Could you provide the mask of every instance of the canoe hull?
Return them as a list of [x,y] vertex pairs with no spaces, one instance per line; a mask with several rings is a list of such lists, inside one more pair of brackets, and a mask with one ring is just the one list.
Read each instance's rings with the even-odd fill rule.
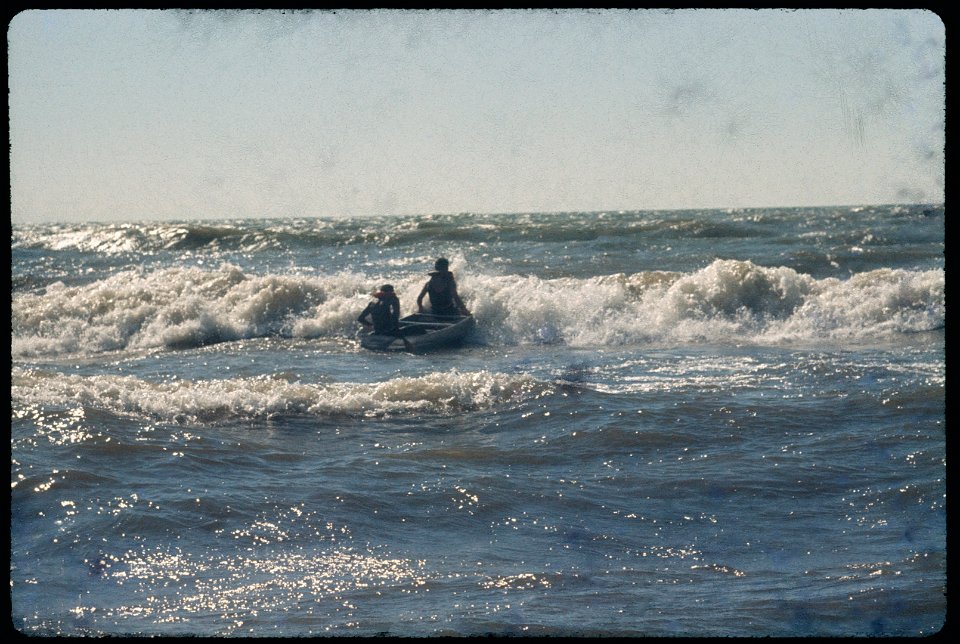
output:
[[443,316],[424,313],[418,313],[401,318],[399,335],[383,335],[371,333],[362,337],[360,341],[361,346],[369,350],[382,351],[397,351],[422,352],[458,346],[475,325],[475,321],[472,315],[462,316]]

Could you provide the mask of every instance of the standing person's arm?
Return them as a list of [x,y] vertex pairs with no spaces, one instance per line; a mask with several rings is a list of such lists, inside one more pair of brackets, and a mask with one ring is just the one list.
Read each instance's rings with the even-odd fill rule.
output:
[[424,310],[422,302],[424,298],[428,291],[430,282],[428,281],[424,286],[417,298],[418,311],[422,313],[424,312]]
[[455,280],[451,279],[450,285],[451,289],[452,300],[456,306],[461,315],[470,315],[470,313],[465,306],[462,301],[458,293],[457,286]]

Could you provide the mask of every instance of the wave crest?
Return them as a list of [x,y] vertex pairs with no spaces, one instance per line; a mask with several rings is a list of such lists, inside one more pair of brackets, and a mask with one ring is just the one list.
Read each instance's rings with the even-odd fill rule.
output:
[[883,269],[858,274],[845,281],[833,278],[819,280],[785,267],[764,268],[748,261],[718,260],[693,273],[646,272],[630,275],[621,274],[581,279],[496,278],[483,280],[478,289],[470,279],[460,291],[480,301],[474,309],[483,331],[493,342],[514,343],[561,342],[582,346],[605,346],[649,342],[705,342],[748,341],[767,343],[829,339],[849,341],[871,340],[900,333],[943,329],[945,316],[944,275],[942,270],[915,271]]
[[453,371],[432,373],[418,377],[400,377],[377,383],[317,383],[289,382],[282,377],[265,376],[219,380],[176,380],[158,383],[131,376],[82,376],[32,369],[13,368],[11,389],[12,400],[26,405],[35,404],[69,407],[78,405],[123,414],[141,415],[170,422],[219,422],[240,419],[268,418],[276,415],[369,416],[416,414],[453,414],[517,403],[550,393],[554,386],[527,375]]
[[[577,346],[607,346],[651,342],[775,342],[833,340],[854,341],[943,328],[945,319],[944,270],[877,269],[846,278],[817,279],[785,267],[762,267],[748,261],[718,260],[691,274],[659,271],[578,278],[547,278],[463,272],[459,277],[461,294],[479,321],[473,340],[494,344],[565,343]],[[355,273],[320,276],[286,275],[251,276],[232,265],[215,269],[171,268],[148,273],[125,271],[93,284],[69,287],[59,282],[36,292],[12,294],[12,354],[19,357],[98,353],[110,351],[197,347],[218,342],[276,335],[295,338],[353,337],[357,329],[355,319],[366,302],[366,294],[377,281]],[[392,277],[405,313],[413,310],[423,276]]]

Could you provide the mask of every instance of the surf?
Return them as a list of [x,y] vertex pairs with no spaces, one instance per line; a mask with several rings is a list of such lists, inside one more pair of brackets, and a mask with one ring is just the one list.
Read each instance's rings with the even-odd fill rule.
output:
[[557,385],[527,375],[451,370],[416,376],[395,377],[373,383],[341,382],[308,382],[271,375],[199,380],[176,378],[154,380],[128,375],[87,375],[65,374],[49,370],[14,367],[11,373],[11,400],[24,407],[41,406],[67,409],[78,406],[128,416],[173,423],[218,423],[298,416],[325,418],[440,415],[447,416],[517,404],[554,392]]
[[[693,272],[645,271],[641,273],[552,278],[465,271],[458,282],[478,322],[471,341],[491,345],[567,344],[578,347],[605,347],[654,342],[693,343],[735,341],[771,343],[825,339],[857,342],[945,328],[945,271],[878,268],[844,278],[817,279],[786,267],[763,267],[748,261],[719,259]],[[68,286],[60,282],[12,297],[12,354],[21,358],[95,354],[113,351],[176,350],[245,339],[277,336],[304,339],[356,337],[356,316],[367,302],[369,287],[386,277],[344,272],[331,275],[272,274],[256,275],[228,263],[215,268],[187,267],[121,271],[89,284]],[[394,280],[404,314],[415,310],[415,298],[424,277],[409,273]]]

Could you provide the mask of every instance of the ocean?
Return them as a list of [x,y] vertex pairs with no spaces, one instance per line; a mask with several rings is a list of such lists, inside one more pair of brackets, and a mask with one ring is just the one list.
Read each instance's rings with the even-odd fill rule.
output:
[[[903,205],[819,208],[429,215],[384,217],[11,225],[11,425],[10,600],[13,628],[32,636],[665,636],[925,636],[939,632],[947,622],[944,206]],[[357,316],[381,283],[394,284],[404,315],[415,311],[417,295],[437,257],[447,257],[476,324],[462,347],[421,354],[369,352],[359,347]]]

